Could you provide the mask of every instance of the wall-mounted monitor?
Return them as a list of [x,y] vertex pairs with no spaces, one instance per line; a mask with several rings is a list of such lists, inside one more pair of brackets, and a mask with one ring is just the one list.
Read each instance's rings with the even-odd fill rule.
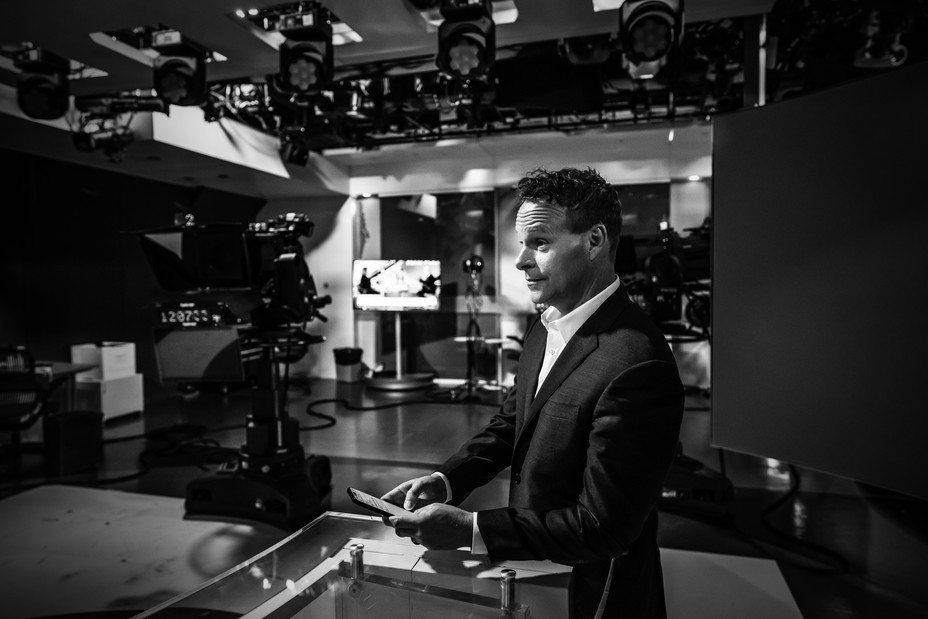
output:
[[352,278],[354,308],[358,310],[403,312],[408,311],[434,311],[440,308],[441,270],[439,260],[418,260],[408,259],[374,260],[367,259],[353,261]]

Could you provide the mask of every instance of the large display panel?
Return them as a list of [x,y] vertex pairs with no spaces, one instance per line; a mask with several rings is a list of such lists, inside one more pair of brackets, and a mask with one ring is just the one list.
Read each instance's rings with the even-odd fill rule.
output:
[[377,311],[434,311],[440,308],[441,271],[439,260],[414,260],[392,259],[390,260],[354,260],[353,265],[353,300],[355,309]]
[[717,447],[775,458],[928,500],[928,477],[924,473],[923,445],[928,423],[924,386],[928,370],[925,321],[928,280],[924,247],[928,221],[924,149],[928,141],[928,117],[923,113],[928,90],[928,65],[921,63],[817,93],[716,119],[714,127],[712,441]]

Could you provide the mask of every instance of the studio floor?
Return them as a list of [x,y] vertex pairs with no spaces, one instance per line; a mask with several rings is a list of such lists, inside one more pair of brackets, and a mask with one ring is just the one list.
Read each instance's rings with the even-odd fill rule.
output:
[[[249,390],[207,390],[175,395],[147,405],[145,412],[111,420],[104,426],[105,460],[97,474],[43,477],[41,462],[27,455],[14,478],[8,473],[0,485],[0,583],[29,581],[48,595],[19,595],[16,617],[66,617],[63,599],[81,599],[81,616],[127,617],[172,598],[179,591],[169,588],[132,598],[132,585],[146,573],[169,570],[172,559],[185,563],[177,587],[208,580],[287,536],[286,532],[262,523],[192,523],[175,513],[190,481],[213,473],[227,448],[237,449],[244,440],[244,423],[252,404]],[[688,396],[682,434],[681,479],[719,489],[720,470],[734,487],[729,501],[695,503],[670,500],[662,504],[660,542],[663,549],[774,561],[801,616],[810,619],[892,618],[903,619],[928,616],[923,580],[928,570],[928,519],[926,504],[755,456],[720,452],[709,445],[709,395],[696,390]],[[327,510],[358,513],[344,491],[349,484],[379,494],[408,478],[428,473],[493,415],[500,393],[480,390],[474,399],[449,399],[446,387],[402,392],[379,391],[331,380],[311,379],[288,390],[289,414],[300,422],[304,450],[330,459],[333,491]],[[50,545],[90,535],[79,505],[60,504],[78,500],[77,489],[95,490],[87,495],[97,510],[114,509],[108,501],[114,496],[167,525],[163,531],[142,530],[144,523],[114,516],[99,526],[118,526],[134,539],[120,560],[139,569],[141,576],[113,580],[103,564],[93,579],[57,566],[56,578],[42,579]],[[465,507],[477,509],[505,504],[509,476],[505,473],[467,499]],[[176,516],[199,546],[194,561],[187,540],[172,535],[170,523]],[[157,565],[145,565],[146,544],[156,544],[163,561]],[[69,557],[76,564],[96,565],[101,557]],[[730,591],[733,601],[748,592]],[[60,510],[61,516],[48,516],[50,509]]]

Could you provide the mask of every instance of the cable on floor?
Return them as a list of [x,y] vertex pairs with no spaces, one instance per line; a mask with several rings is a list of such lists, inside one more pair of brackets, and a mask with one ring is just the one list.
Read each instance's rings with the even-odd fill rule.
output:
[[[738,526],[730,512],[725,517],[709,520],[700,518],[701,521],[722,526],[735,532],[747,543],[767,557],[782,564],[806,571],[824,574],[840,575],[848,572],[849,566],[848,560],[839,553],[819,544],[805,540],[776,528],[769,520],[771,514],[797,494],[800,483],[800,476],[794,465],[789,465],[791,477],[791,485],[785,494],[774,501],[764,509],[761,515],[761,523],[765,529],[777,537],[821,556],[820,557],[802,556],[810,561],[818,561],[827,565],[821,567],[777,557],[770,549],[771,544],[758,540]],[[724,451],[719,449],[720,475],[724,481],[730,482],[727,475],[724,457]],[[725,496],[724,500],[730,504],[734,504],[734,496]],[[688,517],[699,518],[688,513]],[[782,550],[789,550],[781,546]]]
[[849,570],[849,564],[846,558],[840,554],[822,545],[802,539],[776,528],[769,520],[771,514],[797,494],[800,486],[800,475],[795,466],[789,463],[788,468],[790,472],[791,485],[785,494],[768,506],[761,515],[761,522],[768,531],[780,538],[823,556],[835,565],[831,567],[818,568],[810,566],[790,564],[795,567],[820,573],[835,574],[843,574]]
[[[350,404],[346,398],[329,398],[327,399],[322,399],[311,402],[307,405],[307,413],[316,416],[323,417],[327,417],[334,420],[335,419],[313,409],[320,405],[334,403],[349,411],[362,412],[385,409],[403,405],[421,405],[428,404],[433,405],[440,401],[432,399],[399,400],[382,404],[364,405]],[[477,405],[490,406],[494,408],[499,408],[499,404],[460,400],[448,400],[441,403],[464,405]]]
[[[237,457],[238,449],[222,446],[218,441],[207,439],[205,435],[244,429],[246,424],[236,424],[209,429],[201,425],[180,423],[175,425],[127,436],[107,438],[103,440],[104,445],[137,440],[159,441],[167,444],[143,450],[138,457],[139,470],[129,474],[110,478],[66,481],[75,485],[100,486],[132,481],[141,478],[155,468],[175,466],[197,466],[206,471],[206,464],[220,464]],[[314,409],[318,406],[333,403],[351,411],[360,412],[385,409],[403,405],[421,405],[438,403],[499,408],[500,403],[447,397],[453,390],[432,390],[425,393],[425,399],[400,400],[377,405],[355,405],[342,398],[319,399],[306,405],[305,413],[309,416],[321,419],[322,423],[312,426],[300,426],[299,432],[322,430],[336,425],[337,418]],[[63,483],[61,478],[3,488],[3,491],[19,492],[54,482]],[[290,379],[287,374],[284,381],[287,386],[299,386],[298,381]]]

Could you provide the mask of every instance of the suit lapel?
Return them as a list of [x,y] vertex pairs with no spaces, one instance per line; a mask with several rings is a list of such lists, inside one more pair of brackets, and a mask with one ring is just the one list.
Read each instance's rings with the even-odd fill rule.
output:
[[527,333],[521,358],[526,362],[524,379],[520,378],[520,383],[528,386],[520,395],[521,405],[517,413],[517,426],[516,430],[518,435],[524,425],[525,411],[529,410],[537,389],[538,377],[542,363],[546,342],[546,330],[541,324],[540,319],[536,319],[532,329]]
[[599,333],[609,328],[616,320],[630,300],[621,287],[603,303],[603,304],[581,327],[569,342],[551,369],[536,396],[538,376],[544,354],[547,334],[543,326],[537,329],[530,341],[526,342],[525,359],[530,360],[529,389],[524,396],[525,412],[517,428],[516,445],[521,440],[522,435],[547,401],[557,390],[567,377],[598,347]]

